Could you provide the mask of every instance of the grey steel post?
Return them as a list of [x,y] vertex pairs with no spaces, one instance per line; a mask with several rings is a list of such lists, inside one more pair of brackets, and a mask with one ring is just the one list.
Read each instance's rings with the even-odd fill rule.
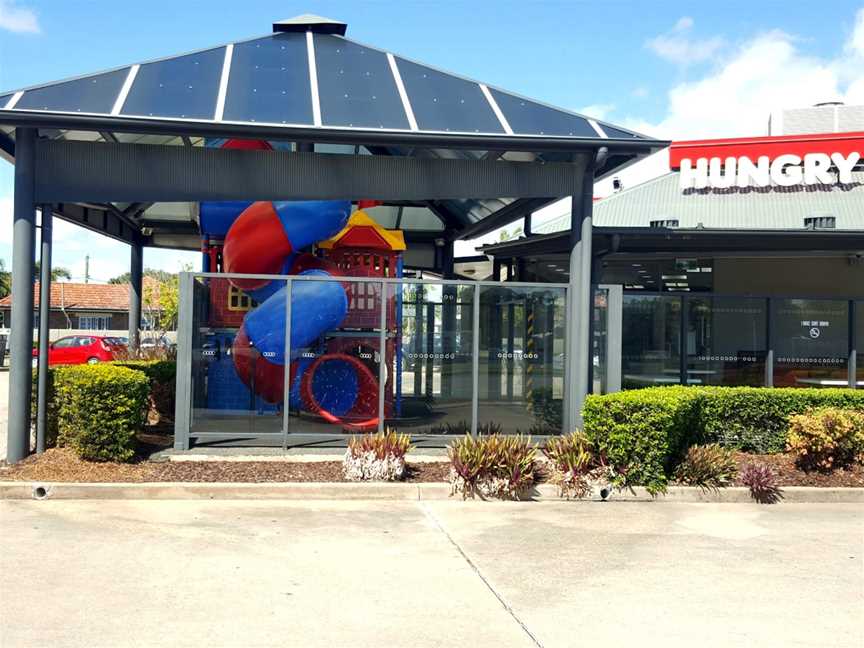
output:
[[774,387],[774,349],[773,344],[774,340],[773,329],[772,302],[771,298],[766,298],[766,337],[767,349],[765,363],[765,387]]
[[480,317],[480,286],[475,284],[473,292],[472,333],[472,408],[471,429],[472,435],[476,435],[478,428],[479,404],[479,339]]
[[385,385],[387,373],[386,360],[387,324],[387,310],[386,306],[387,302],[387,283],[381,281],[380,288],[379,355],[379,374],[378,378],[379,384],[378,419],[378,432],[384,432],[385,407]]
[[284,360],[283,395],[283,441],[282,445],[283,451],[287,451],[290,417],[290,405],[291,375],[290,366],[291,362],[292,306],[292,293],[293,285],[292,280],[286,280],[285,333]]
[[131,245],[130,266],[130,289],[129,312],[129,325],[128,329],[129,341],[129,348],[137,351],[139,347],[140,337],[142,302],[143,266],[143,245],[137,241]]
[[36,451],[38,455],[44,452],[46,447],[47,425],[48,358],[49,344],[51,274],[52,264],[51,257],[52,245],[53,213],[51,205],[43,205],[41,209],[41,243],[40,266],[39,328],[38,341],[38,385],[37,408]]
[[13,251],[12,270],[12,303],[9,342],[10,358],[7,440],[7,461],[11,464],[23,459],[30,453],[30,419],[32,378],[33,306],[33,278],[35,259],[35,162],[36,130],[32,128],[16,128],[16,155],[14,177]]
[[857,323],[856,302],[850,299],[848,308],[849,343],[848,370],[848,384],[850,388],[857,389],[857,348],[859,341],[857,338]]
[[188,450],[190,434],[192,401],[192,368],[193,340],[194,310],[193,278],[192,274],[184,272],[179,274],[179,305],[177,335],[176,375],[175,384],[175,411],[174,450]]
[[621,391],[622,375],[623,309],[623,285],[602,285],[601,288],[607,289],[607,316],[606,339],[606,369],[605,374],[606,378],[605,393]]
[[[593,213],[593,181],[596,159],[587,164],[581,179],[580,191],[574,191],[571,201],[570,257],[568,302],[570,342],[568,346],[567,363],[569,367],[568,382],[565,386],[567,396],[565,417],[570,428],[582,427],[581,410],[588,391],[588,379],[591,356],[589,344],[591,303],[592,227]],[[604,154],[605,148],[597,152],[597,158]]]

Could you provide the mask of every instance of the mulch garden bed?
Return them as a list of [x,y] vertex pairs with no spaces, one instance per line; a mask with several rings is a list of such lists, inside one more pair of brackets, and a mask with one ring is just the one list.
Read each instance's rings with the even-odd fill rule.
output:
[[[738,463],[739,471],[748,463],[755,462],[768,464],[774,471],[777,476],[778,485],[783,486],[851,487],[864,487],[864,464],[855,464],[847,468],[838,468],[829,472],[800,470],[795,464],[793,455],[787,454],[772,454],[760,455],[741,453],[735,453],[735,457]],[[736,484],[741,485],[739,480]]]
[[[17,464],[0,468],[0,481],[83,482],[246,482],[254,483],[271,482],[344,482],[341,461],[326,461],[306,463],[283,461],[208,461],[156,462],[140,461],[132,463],[92,462],[80,460],[70,449],[48,449],[42,456],[34,455]],[[408,463],[407,482],[443,482],[447,480],[450,465],[444,462],[428,463]]]

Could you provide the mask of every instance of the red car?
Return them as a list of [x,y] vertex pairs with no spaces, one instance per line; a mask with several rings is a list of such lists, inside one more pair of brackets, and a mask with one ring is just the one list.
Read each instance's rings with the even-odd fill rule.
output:
[[[119,338],[90,335],[74,335],[58,339],[49,345],[49,365],[95,363],[115,360],[114,353],[124,348]],[[33,348],[33,366],[37,366],[38,350]]]

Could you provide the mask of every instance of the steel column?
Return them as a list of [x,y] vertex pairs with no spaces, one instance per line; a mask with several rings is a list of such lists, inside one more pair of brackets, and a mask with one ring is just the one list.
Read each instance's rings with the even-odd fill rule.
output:
[[765,364],[765,387],[774,387],[774,350],[773,346],[774,338],[774,329],[772,309],[772,301],[770,297],[765,300],[766,306],[766,344],[767,348]]
[[12,273],[12,304],[9,341],[10,358],[7,443],[7,461],[11,464],[23,459],[30,453],[30,419],[32,380],[33,304],[33,283],[35,256],[35,161],[36,129],[19,127],[16,131],[16,156],[14,178],[13,250]]
[[623,285],[605,285],[600,287],[607,289],[607,315],[606,338],[606,370],[605,374],[606,380],[605,393],[621,391],[622,375],[623,311]]
[[192,402],[192,356],[193,352],[194,298],[193,288],[194,284],[193,274],[182,272],[179,276],[179,307],[177,331],[177,344],[175,394],[175,427],[174,450],[189,450]]
[[582,426],[581,410],[588,391],[588,380],[590,357],[589,339],[590,329],[593,196],[593,184],[594,164],[587,165],[582,177],[581,191],[574,193],[571,200],[570,260],[569,271],[568,309],[569,313],[567,367],[565,386],[567,397],[565,403],[565,419],[569,428],[574,429]]
[[471,433],[476,435],[478,427],[479,401],[479,339],[480,317],[480,286],[475,284],[473,292],[472,327],[472,406]]
[[380,309],[379,334],[379,388],[378,395],[379,399],[378,406],[378,431],[382,433],[385,431],[385,419],[386,379],[387,374],[386,359],[387,355],[386,351],[387,339],[387,296],[388,284],[381,282],[380,287],[380,297],[379,301]]
[[51,257],[52,247],[53,214],[51,205],[43,205],[41,209],[41,242],[40,265],[40,280],[38,354],[38,379],[36,449],[37,454],[43,453],[46,447],[47,427],[48,356],[49,345],[51,273],[52,267]]
[[857,389],[857,348],[859,341],[857,338],[857,323],[856,302],[850,299],[848,309],[849,343],[848,376],[848,383],[850,388]]
[[290,366],[291,362],[292,308],[292,296],[293,284],[290,278],[286,282],[285,328],[284,331],[285,335],[284,356],[283,393],[283,440],[282,445],[283,451],[287,451],[290,419],[290,402],[291,380],[291,373]]
[[139,242],[131,243],[130,270],[129,320],[128,326],[129,342],[129,348],[137,351],[139,347],[141,322],[143,274],[143,245]]

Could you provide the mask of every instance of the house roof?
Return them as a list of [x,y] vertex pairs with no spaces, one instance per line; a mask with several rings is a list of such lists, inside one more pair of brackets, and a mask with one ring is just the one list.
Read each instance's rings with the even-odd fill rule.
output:
[[[52,310],[87,310],[128,311],[129,305],[130,284],[104,284],[61,282],[51,282],[51,301],[50,306]],[[40,303],[40,282],[36,281],[34,285],[34,308],[38,308]],[[11,308],[12,298],[11,294],[0,299],[0,308]],[[143,277],[144,286],[158,286],[158,282],[149,277]]]

